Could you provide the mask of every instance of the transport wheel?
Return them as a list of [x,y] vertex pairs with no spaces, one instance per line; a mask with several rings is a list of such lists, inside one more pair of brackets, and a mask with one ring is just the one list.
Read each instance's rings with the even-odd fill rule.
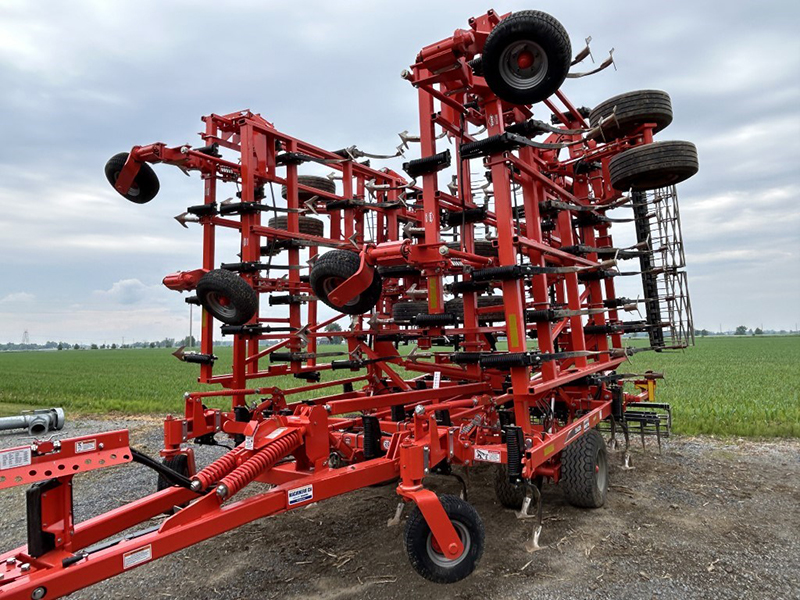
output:
[[[162,460],[162,464],[167,467],[189,478],[188,456],[184,454],[179,454]],[[157,491],[161,491],[171,487],[174,485],[159,474],[157,484]]]
[[[498,248],[494,246],[490,240],[480,239],[476,239],[474,242],[474,254],[485,257],[498,257]],[[445,245],[450,249],[461,250],[461,242],[450,242]]]
[[531,104],[544,100],[555,92],[563,83],[569,71],[571,60],[571,46],[568,34],[560,23],[552,16],[544,12],[529,10],[515,12],[498,24],[489,34],[482,53],[481,64],[488,87],[501,99],[514,104]]
[[[525,486],[512,483],[509,480],[507,465],[503,464],[498,464],[495,468],[494,488],[497,499],[504,507],[519,510],[522,506],[523,501],[525,497]],[[543,477],[537,477],[533,482],[541,492],[543,485]]]
[[[160,187],[159,181],[153,169],[148,164],[143,163],[132,184],[127,193],[121,195],[130,201],[139,204],[143,204],[149,202],[156,196],[159,191]],[[122,169],[130,154],[124,152],[115,155],[109,159],[105,166],[105,174],[108,182],[114,187]]]
[[625,191],[632,189],[636,191],[652,190],[676,184],[685,180],[696,174],[699,168],[697,150],[694,144],[684,141],[667,141],[648,144],[628,149],[613,157],[609,162],[609,169],[611,184],[616,190]]
[[382,289],[382,277],[373,269],[373,281],[367,289],[343,306],[337,306],[328,300],[328,295],[357,272],[360,265],[360,256],[356,253],[345,250],[332,250],[320,256],[311,269],[309,281],[313,291],[317,298],[335,310],[347,314],[362,314],[371,310],[378,302]]
[[392,307],[392,317],[396,323],[412,323],[414,319],[417,315],[429,313],[429,306],[427,301],[402,301],[395,303]]
[[[336,183],[326,177],[307,175],[302,175],[298,177],[298,184],[314,188],[332,194],[336,192]],[[316,194],[300,190],[299,193],[299,201],[304,202],[313,198]],[[285,200],[287,197],[287,188],[284,184],[281,188],[281,195]]]
[[604,505],[608,487],[608,467],[606,446],[601,434],[593,429],[568,446],[562,451],[561,462],[561,478],[559,484],[563,489],[566,498],[573,506],[585,508],[597,508]]
[[[477,303],[478,308],[482,308],[492,306],[497,306],[501,307],[499,311],[479,315],[479,323],[487,323],[505,320],[505,313],[502,308],[504,303],[502,296],[478,296]],[[458,321],[463,322],[464,318],[464,302],[463,298],[455,298],[445,303],[445,311],[455,315]]]
[[442,495],[440,500],[445,511],[457,532],[464,547],[464,551],[458,558],[452,559],[446,558],[436,544],[430,529],[419,508],[415,506],[406,524],[404,539],[406,548],[412,567],[423,577],[435,583],[453,583],[464,579],[473,572],[482,555],[484,543],[484,526],[479,515],[470,504],[456,496]]
[[597,126],[601,119],[615,114],[615,118],[606,123],[602,129],[602,135],[607,139],[623,137],[631,133],[638,127],[646,123],[656,123],[654,133],[663,130],[673,121],[673,114],[670,96],[665,92],[658,90],[640,90],[619,95],[602,102],[588,114],[591,127]]
[[233,272],[223,269],[218,269],[207,272],[198,282],[196,293],[201,305],[218,320],[228,325],[242,325],[248,322],[256,313],[258,309],[258,295],[245,280]]

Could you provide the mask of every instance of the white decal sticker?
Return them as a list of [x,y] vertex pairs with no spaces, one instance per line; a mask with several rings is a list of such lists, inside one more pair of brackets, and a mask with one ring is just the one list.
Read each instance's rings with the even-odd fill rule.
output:
[[501,453],[498,451],[493,451],[481,449],[475,449],[474,456],[475,460],[480,461],[486,462],[501,463]]
[[437,371],[434,373],[433,384],[433,389],[439,389],[441,381],[441,372]]
[[292,489],[288,491],[288,505],[290,506],[304,502],[309,501],[313,499],[313,483],[299,488]]
[[384,450],[388,450],[390,446],[391,440],[392,439],[384,439],[382,443]]
[[130,569],[146,562],[152,559],[152,545],[147,545],[147,546],[128,552],[123,555],[123,569]]
[[86,452],[95,451],[97,446],[96,440],[92,439],[92,440],[79,441],[75,443],[75,453],[82,453]]
[[31,464],[31,449],[28,447],[24,448],[11,450],[0,453],[0,470],[4,470],[22,466],[26,466]]
[[278,427],[273,431],[266,435],[266,439],[270,439],[271,440],[275,438],[287,430],[287,428],[285,427]]
[[253,436],[246,436],[244,445],[246,450],[253,450],[254,448],[254,441]]

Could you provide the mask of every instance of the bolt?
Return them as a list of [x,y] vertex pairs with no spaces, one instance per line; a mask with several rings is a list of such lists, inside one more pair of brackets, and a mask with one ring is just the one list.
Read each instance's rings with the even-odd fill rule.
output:
[[191,481],[190,488],[190,489],[195,492],[200,492],[202,488],[202,484],[199,480],[195,479]]
[[457,547],[458,547],[456,543],[451,543],[448,548],[448,549],[451,554],[455,554],[457,551]]
[[327,411],[325,412],[331,413],[332,409],[330,405],[328,404],[326,404],[322,407]]
[[98,449],[101,450],[105,449],[104,448],[104,443],[100,442],[98,445]]
[[47,592],[46,588],[42,586],[40,586],[33,591],[31,595],[32,600],[42,600],[45,596]]
[[401,78],[406,79],[410,79],[412,75],[410,71],[406,70],[403,70],[401,73]]
[[425,413],[425,408],[421,405],[417,405],[415,409],[415,414],[420,417],[424,415]]
[[8,566],[12,566],[15,565],[16,561],[16,559],[12,557],[11,557],[7,559],[6,558],[6,563]]
[[220,484],[216,489],[216,493],[220,498],[225,499],[227,496],[229,491],[227,487],[223,484]]
[[191,397],[191,394],[189,392],[185,392],[184,395],[184,399],[187,400]]
[[24,563],[20,566],[20,570],[23,572],[26,572],[30,570],[31,566],[29,563]]
[[182,146],[180,150],[181,154],[186,154],[189,152],[189,148],[186,146]]

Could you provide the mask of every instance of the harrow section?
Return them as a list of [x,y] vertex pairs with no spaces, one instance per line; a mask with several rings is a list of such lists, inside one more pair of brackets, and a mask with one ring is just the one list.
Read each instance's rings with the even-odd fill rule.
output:
[[[126,199],[144,205],[160,191],[153,163],[201,174],[204,197],[175,219],[203,228],[203,252],[195,268],[166,276],[164,284],[203,308],[201,351],[178,350],[176,358],[199,367],[199,381],[218,389],[186,393],[184,415],[165,419],[163,465],[124,446],[121,456],[153,468],[160,475],[159,492],[82,524],[72,525],[71,474],[54,471],[28,496],[29,544],[3,556],[0,597],[52,599],[246,523],[370,485],[396,481],[400,498],[415,505],[406,527],[406,546],[413,569],[433,582],[450,583],[470,575],[483,552],[483,526],[477,511],[461,497],[438,497],[424,485],[429,475],[453,475],[453,468],[494,467],[499,501],[537,522],[528,549],[539,547],[542,479],[563,483],[568,501],[589,508],[603,505],[608,487],[606,446],[596,427],[641,422],[641,432],[662,428],[669,407],[653,404],[656,374],[624,375],[616,371],[638,347],[625,347],[626,333],[647,332],[654,350],[682,347],[691,341],[691,322],[674,185],[697,172],[697,159],[693,144],[652,140],[673,118],[668,94],[651,90],[623,94],[591,110],[576,107],[560,90],[563,80],[603,70],[612,60],[587,73],[570,73],[570,67],[589,56],[588,45],[573,58],[568,35],[553,17],[534,10],[504,15],[489,11],[445,39],[422,49],[403,77],[416,89],[420,135],[403,134],[395,154],[370,154],[354,146],[330,151],[295,138],[251,110],[203,117],[202,146],[147,144],[111,158],[105,169],[110,184]],[[11,449],[1,486],[28,483],[25,474],[40,459],[62,464],[80,441],[64,440],[59,448]],[[228,436],[236,446],[213,463],[198,470],[190,444],[217,444],[217,436]],[[233,339],[233,365],[229,373],[217,373],[214,341],[218,333]],[[633,300],[615,294],[615,277],[641,274],[645,298]],[[610,230],[618,222],[634,222],[639,242],[630,248],[615,247]],[[160,525],[103,542],[175,506],[175,512]],[[219,257],[219,235],[236,236],[239,255]],[[372,165],[411,151],[401,170]],[[85,449],[86,460],[109,467],[99,446]],[[230,398],[230,409],[220,410],[205,405],[212,396]],[[255,481],[271,487],[243,498],[236,494]],[[619,271],[619,262],[639,259],[640,271]],[[647,319],[625,320],[643,302]],[[632,209],[631,219],[608,216],[613,209]],[[347,350],[330,349],[331,338],[343,338]],[[296,386],[276,385],[274,377],[298,379]]]

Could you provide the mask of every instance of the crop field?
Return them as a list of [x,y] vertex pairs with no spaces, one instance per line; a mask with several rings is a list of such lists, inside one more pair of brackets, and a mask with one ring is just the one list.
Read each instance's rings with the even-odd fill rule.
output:
[[[714,434],[731,436],[800,437],[800,336],[786,337],[734,337],[698,339],[696,347],[680,352],[658,354],[647,352],[634,355],[631,364],[620,370],[639,372],[648,369],[665,372],[667,380],[658,384],[657,399],[673,404],[674,432],[684,434]],[[25,408],[63,406],[69,418],[78,415],[180,413],[183,407],[182,396],[185,391],[202,389],[196,381],[198,366],[179,362],[170,355],[171,349],[119,349],[41,352],[0,353],[0,415],[11,414]],[[231,348],[217,348],[217,372],[222,373],[230,363]],[[303,381],[288,377],[264,381],[264,385],[275,385],[286,388],[306,385]],[[355,375],[349,371],[323,372],[323,380]],[[320,350],[333,351],[344,347],[326,346]],[[299,400],[310,396],[297,394],[289,398]],[[216,405],[224,406],[225,400],[221,398]],[[330,393],[323,388],[316,395]]]

